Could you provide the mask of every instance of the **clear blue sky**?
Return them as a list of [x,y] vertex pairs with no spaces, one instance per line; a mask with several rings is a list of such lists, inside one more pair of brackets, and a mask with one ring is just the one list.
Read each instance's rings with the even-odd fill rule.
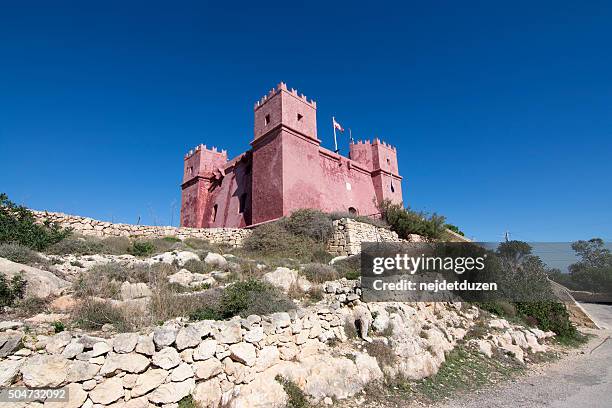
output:
[[536,241],[565,241],[612,236],[612,3],[608,1],[493,2],[445,1],[386,3],[326,2],[233,2],[225,8],[220,2],[64,2],[3,2],[0,14],[0,186],[13,200],[35,208],[72,213],[107,220],[164,224],[178,223],[183,154],[199,143],[227,148],[231,157],[247,149],[252,138],[253,103],[281,80],[318,102],[319,135],[327,147],[332,147],[331,115],[358,138],[380,137],[398,148],[405,200],[414,209],[440,213],[477,240],[499,240],[507,229],[515,239]]

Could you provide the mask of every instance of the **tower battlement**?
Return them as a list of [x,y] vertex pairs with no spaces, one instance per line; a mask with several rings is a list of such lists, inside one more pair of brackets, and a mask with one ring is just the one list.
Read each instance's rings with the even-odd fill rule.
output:
[[185,154],[184,159],[186,160],[195,154],[205,152],[210,155],[214,155],[214,154],[227,157],[227,150],[224,149],[220,150],[216,147],[212,145],[209,149],[205,144],[201,144],[191,149]]
[[300,99],[305,103],[316,109],[316,101],[310,100],[303,94],[298,94],[298,92],[295,88],[288,89],[287,85],[283,82],[280,82],[276,87],[271,89],[268,93],[258,100],[254,105],[254,110],[257,110],[261,107],[267,102],[274,96],[283,91],[287,92]]
[[385,147],[391,150],[396,151],[396,147],[378,138],[375,138],[372,142],[369,140],[361,141],[363,140],[354,141],[349,144],[352,145],[371,145],[369,146],[376,145],[380,145]]

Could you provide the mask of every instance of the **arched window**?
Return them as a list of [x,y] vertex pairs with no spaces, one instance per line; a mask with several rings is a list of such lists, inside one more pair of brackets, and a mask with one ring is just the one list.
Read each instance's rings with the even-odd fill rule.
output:
[[349,214],[354,215],[358,215],[358,213],[357,209],[353,207],[349,207],[348,210]]

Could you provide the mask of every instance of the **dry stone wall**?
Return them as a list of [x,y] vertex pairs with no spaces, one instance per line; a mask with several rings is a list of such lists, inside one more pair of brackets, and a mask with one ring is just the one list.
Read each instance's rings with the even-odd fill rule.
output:
[[[84,235],[103,237],[131,237],[154,238],[173,236],[181,239],[190,238],[205,239],[212,243],[225,244],[237,247],[241,246],[244,239],[252,233],[251,229],[230,228],[190,228],[166,226],[152,226],[115,223],[97,220],[91,218],[61,213],[31,210],[40,223],[46,220],[56,223],[65,228],[71,228],[77,233]],[[336,256],[347,255],[354,255],[360,253],[361,242],[397,242],[402,241],[394,231],[346,218],[334,221],[334,232],[327,245],[329,252]],[[416,241],[423,239],[415,234],[411,240]]]
[[[332,237],[328,243],[328,251],[332,254],[338,256],[348,256],[357,254],[361,252],[361,242],[398,242],[405,241],[398,237],[397,233],[388,229],[379,227],[369,224],[356,221],[352,219],[346,218],[334,221],[334,232]],[[422,237],[415,235],[410,238],[413,243],[422,240]]]
[[86,217],[70,215],[59,213],[32,210],[38,221],[42,222],[46,220],[57,223],[61,226],[67,228],[72,228],[75,232],[85,235],[101,237],[131,237],[156,238],[168,236],[173,236],[181,239],[190,238],[194,238],[205,239],[212,243],[223,244],[227,244],[233,246],[241,246],[243,240],[251,234],[251,230],[235,228],[190,228],[166,226],[151,226],[115,223],[101,221]]

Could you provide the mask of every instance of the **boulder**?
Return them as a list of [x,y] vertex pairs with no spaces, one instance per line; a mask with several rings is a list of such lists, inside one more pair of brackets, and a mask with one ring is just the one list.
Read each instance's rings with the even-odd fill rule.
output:
[[141,282],[136,283],[132,283],[125,281],[121,286],[121,300],[130,300],[148,297],[152,295],[151,291],[145,283]]
[[182,286],[189,286],[194,280],[194,274],[186,269],[182,269],[174,274],[168,276],[168,281],[171,283],[178,284]]
[[62,279],[50,272],[26,265],[16,263],[4,258],[0,258],[0,269],[5,276],[9,279],[23,272],[24,278],[27,282],[25,297],[47,298],[52,295],[57,296],[61,295],[65,287],[70,286],[70,282]]
[[281,289],[286,292],[293,286],[297,284],[298,278],[298,271],[294,270],[284,267],[278,267],[275,271],[269,272],[263,275],[263,280],[276,287]]
[[71,359],[82,353],[84,350],[84,345],[76,340],[77,339],[73,339],[64,349],[61,354],[66,358]]
[[23,322],[13,321],[4,321],[0,322],[0,331],[12,330],[17,329],[23,326]]
[[213,252],[209,252],[206,256],[204,260],[204,262],[208,265],[216,266],[222,269],[226,268],[228,263],[225,257],[224,257],[220,254],[215,253]]
[[259,372],[263,371],[276,364],[280,362],[280,353],[276,346],[267,346],[259,350],[259,354],[256,361],[255,366],[255,371]]

